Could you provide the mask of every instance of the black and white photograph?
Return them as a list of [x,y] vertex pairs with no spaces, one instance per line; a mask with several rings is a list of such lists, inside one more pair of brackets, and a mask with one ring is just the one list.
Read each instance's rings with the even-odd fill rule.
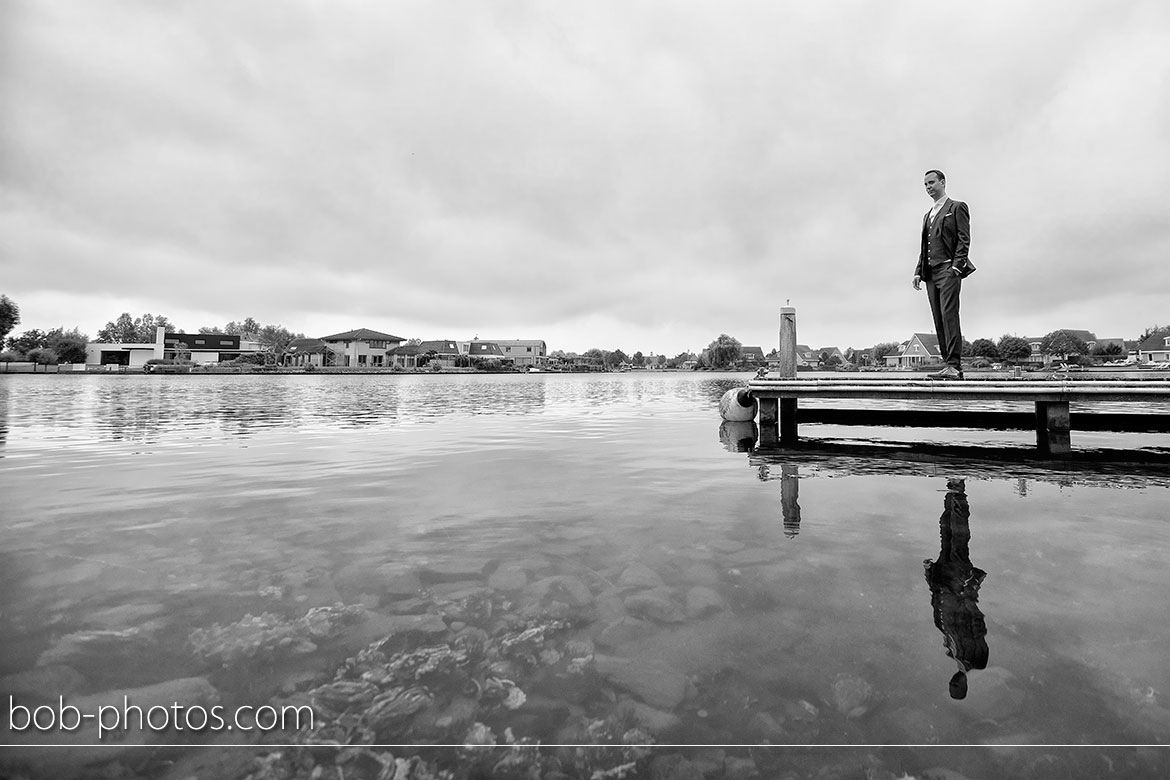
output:
[[956,3],[943,0],[630,0],[0,0],[0,780],[1140,780],[1170,777],[1170,207],[1170,4],[1156,0]]

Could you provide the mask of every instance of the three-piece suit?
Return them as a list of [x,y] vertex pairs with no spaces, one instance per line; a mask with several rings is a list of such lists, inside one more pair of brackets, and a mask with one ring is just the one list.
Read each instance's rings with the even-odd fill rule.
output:
[[929,210],[923,218],[920,256],[915,274],[927,283],[927,291],[943,362],[961,371],[962,337],[959,313],[962,280],[976,269],[969,259],[970,235],[970,219],[967,204],[948,197],[937,211]]

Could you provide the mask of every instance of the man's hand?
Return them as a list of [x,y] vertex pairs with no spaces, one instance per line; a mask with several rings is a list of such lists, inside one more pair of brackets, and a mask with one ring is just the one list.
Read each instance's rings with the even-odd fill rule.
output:
[[912,285],[915,290],[921,290],[921,278],[919,275],[915,275],[912,280]]

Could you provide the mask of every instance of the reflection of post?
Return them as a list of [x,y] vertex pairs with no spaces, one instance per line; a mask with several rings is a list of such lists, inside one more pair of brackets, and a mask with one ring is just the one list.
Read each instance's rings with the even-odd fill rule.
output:
[[790,539],[798,535],[801,519],[798,501],[799,489],[799,477],[798,466],[794,464],[781,464],[781,495],[784,535]]
[[[780,319],[779,342],[780,359],[779,370],[781,379],[795,379],[797,358],[796,313],[795,307],[786,306],[781,308]],[[779,403],[779,436],[782,444],[794,444],[797,440],[797,427],[796,420],[797,398],[780,398]]]

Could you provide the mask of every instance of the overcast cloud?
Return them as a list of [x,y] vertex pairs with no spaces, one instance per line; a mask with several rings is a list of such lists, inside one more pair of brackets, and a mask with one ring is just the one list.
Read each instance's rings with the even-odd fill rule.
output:
[[1083,327],[1102,337],[1135,338],[1147,325],[1170,323],[1170,142],[1170,4],[1163,2],[576,2],[460,2],[0,0],[0,290],[21,305],[23,329],[79,326],[91,335],[122,312],[164,314],[186,331],[248,317],[318,336],[364,326],[408,338],[544,338],[551,350],[698,351],[723,332],[768,350],[776,346],[779,307],[796,305],[801,343],[863,347],[932,329],[925,295],[910,288],[921,216],[931,204],[922,187],[923,171],[937,166],[948,174],[948,193],[970,204],[976,274],[964,285],[964,332],[969,339]]

